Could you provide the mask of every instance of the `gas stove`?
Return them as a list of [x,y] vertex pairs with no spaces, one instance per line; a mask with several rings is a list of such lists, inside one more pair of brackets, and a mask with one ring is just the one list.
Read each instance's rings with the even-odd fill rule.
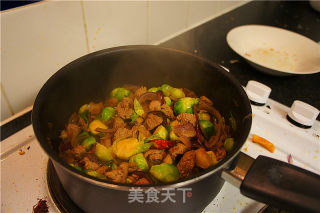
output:
[[[1,212],[31,212],[40,199],[45,200],[51,213],[66,212],[82,212],[70,199],[63,190],[47,155],[42,149],[36,139],[31,124],[1,142],[1,207]],[[275,101],[268,99],[266,104],[262,106],[252,105],[253,119],[251,131],[249,136],[241,151],[254,158],[260,155],[265,155],[283,161],[288,162],[318,174],[320,174],[320,121],[315,121],[312,127],[308,129],[297,127],[287,120],[287,115],[290,109],[287,107]],[[254,212],[258,212],[265,204],[257,202],[240,194],[239,189],[226,182],[220,192],[202,212],[204,213],[213,212],[244,212],[249,213]],[[250,140],[253,133],[267,139],[275,145],[275,150],[273,154]]]

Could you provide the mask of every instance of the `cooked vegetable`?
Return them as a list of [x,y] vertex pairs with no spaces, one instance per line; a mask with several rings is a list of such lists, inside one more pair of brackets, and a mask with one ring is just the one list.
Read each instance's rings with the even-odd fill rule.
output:
[[232,150],[232,149],[234,145],[234,139],[232,138],[227,138],[224,143],[224,147],[228,153],[229,152]]
[[129,138],[118,141],[115,141],[113,144],[113,151],[116,156],[120,159],[127,160],[132,156],[136,154],[144,152],[148,150],[152,145],[152,143],[146,143],[138,141],[136,138]]
[[96,147],[95,153],[98,158],[102,161],[111,161],[113,159],[112,152],[112,147],[110,147],[108,148],[103,145],[99,143],[98,144],[97,142]]
[[89,150],[90,149],[92,145],[96,143],[96,139],[92,136],[87,138],[82,142],[82,145],[87,149],[85,150]]
[[129,159],[129,162],[136,162],[137,164],[138,169],[142,171],[147,172],[149,169],[148,163],[143,154],[141,153],[138,154],[133,156]]
[[211,118],[209,113],[203,112],[202,113],[198,113],[198,116],[199,120],[205,120],[210,121],[210,117]]
[[144,113],[144,111],[141,105],[137,99],[135,97],[134,102],[134,111],[135,111],[137,115],[142,116]]
[[168,136],[168,132],[166,128],[164,126],[160,125],[161,126],[158,126],[154,132],[154,134],[158,134],[159,138],[165,140],[166,140]]
[[173,89],[170,89],[170,94],[173,98],[177,99],[184,98],[185,96],[185,94],[182,89],[175,88],[171,88]]
[[106,122],[112,119],[112,118],[115,114],[115,109],[111,107],[105,107],[102,111],[101,116],[101,120],[104,122]]
[[161,84],[160,90],[163,92],[164,96],[169,96],[170,94],[170,90],[173,88],[171,86],[167,84],[163,84],[162,86]]
[[93,120],[89,125],[90,132],[95,135],[100,133],[99,132],[95,130],[98,128],[103,129],[107,129],[107,126],[104,124],[99,120]]
[[150,172],[156,179],[162,182],[167,183],[175,181],[179,179],[179,172],[176,166],[175,166],[171,164],[163,163],[159,165],[155,165],[151,167]]
[[130,95],[130,91],[126,89],[122,88],[115,88],[113,91],[112,89],[111,96],[118,99],[118,101],[121,101],[124,97],[128,97]]
[[78,113],[81,114],[85,111],[87,110],[88,106],[88,104],[85,104],[81,106]]
[[212,160],[211,158],[205,150],[204,148],[200,148],[195,151],[196,157],[196,165],[201,168],[204,169],[205,169],[212,165]]
[[174,108],[175,115],[178,115],[184,112],[187,113],[193,113],[193,105],[197,104],[198,102],[195,98],[187,97],[183,97],[185,98],[181,98],[175,103]]
[[172,102],[170,98],[168,97],[164,97],[165,103],[169,106],[171,106]]
[[252,136],[252,140],[253,142],[258,144],[265,148],[269,151],[273,153],[275,150],[275,146],[269,141],[264,138],[261,137],[257,135],[253,134]]
[[176,141],[172,141],[159,139],[156,139],[149,141],[154,144],[153,145],[153,146],[158,149],[166,149],[170,148],[176,144]]
[[197,99],[194,92],[184,88],[176,88],[164,83],[159,87],[153,87],[149,89],[132,85],[116,88],[111,93],[111,97],[100,102],[90,102],[81,106],[78,111],[71,115],[65,129],[61,132],[60,136],[63,141],[59,147],[59,154],[71,166],[91,176],[117,183],[144,184],[156,184],[161,182],[166,183],[189,177],[220,162],[234,147],[234,140],[232,135],[231,126],[234,126],[231,116],[227,122],[213,106],[213,101],[203,96]]
[[215,134],[215,129],[213,125],[210,121],[204,120],[200,120],[199,123],[201,129],[203,133],[207,139],[210,139],[211,136]]
[[160,90],[160,88],[158,87],[153,87],[149,89],[148,88],[148,92],[154,92],[154,93]]

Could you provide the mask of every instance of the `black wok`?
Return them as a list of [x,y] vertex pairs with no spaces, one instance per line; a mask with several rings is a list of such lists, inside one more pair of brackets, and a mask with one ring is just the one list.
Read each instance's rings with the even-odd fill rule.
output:
[[[320,179],[317,175],[284,163],[264,157],[259,157],[253,164],[251,158],[239,153],[242,146],[248,137],[251,126],[251,107],[248,99],[243,89],[234,77],[219,66],[204,59],[184,52],[153,46],[126,46],[99,51],[82,57],[65,66],[51,77],[41,89],[35,101],[32,114],[32,121],[35,134],[42,147],[50,157],[60,180],[65,190],[73,201],[86,212],[185,212],[199,212],[206,207],[219,192],[226,179],[240,188],[242,193],[250,197],[266,203],[284,208],[302,211],[320,211]],[[118,184],[94,178],[76,170],[67,164],[58,156],[59,136],[72,113],[78,110],[81,105],[88,102],[105,100],[113,88],[128,84],[143,85],[149,87],[163,84],[167,83],[177,87],[183,87],[193,90],[199,95],[204,95],[210,98],[222,115],[228,117],[232,112],[238,127],[234,136],[236,143],[230,154],[215,166],[191,178],[167,184],[154,185],[154,190],[158,190],[159,203],[155,202],[148,203],[146,197],[142,203],[136,201],[129,203],[131,185]],[[172,188],[169,192],[174,193],[173,200],[162,201],[166,192],[165,188]],[[148,190],[152,186],[139,186],[142,191]]]

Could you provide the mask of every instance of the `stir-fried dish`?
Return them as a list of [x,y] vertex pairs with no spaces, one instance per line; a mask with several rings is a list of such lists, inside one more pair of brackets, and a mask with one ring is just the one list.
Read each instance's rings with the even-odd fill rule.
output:
[[198,98],[193,91],[185,88],[175,88],[163,83],[160,87],[147,88],[132,85],[113,89],[109,98],[103,102],[96,103],[91,102],[80,107],[78,112],[73,113],[61,134],[62,142],[59,148],[60,156],[71,166],[89,175],[118,183],[143,184],[167,183],[192,176],[216,164],[232,150],[234,144],[234,140],[231,135],[232,131],[235,127],[234,119],[230,118],[227,126],[225,120],[214,106],[213,101],[204,96]]

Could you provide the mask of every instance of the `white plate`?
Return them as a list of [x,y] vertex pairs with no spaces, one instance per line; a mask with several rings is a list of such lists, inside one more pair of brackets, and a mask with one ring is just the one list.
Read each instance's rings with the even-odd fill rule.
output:
[[255,68],[263,72],[274,75],[283,76],[281,75],[300,74],[311,74],[320,72],[320,45],[312,40],[299,34],[279,28],[261,25],[244,25],[232,29],[227,35],[227,43],[234,51],[245,59]]

